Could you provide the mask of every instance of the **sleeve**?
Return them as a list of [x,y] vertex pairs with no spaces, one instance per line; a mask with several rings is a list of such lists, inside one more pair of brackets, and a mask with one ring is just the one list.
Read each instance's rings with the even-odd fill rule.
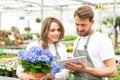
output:
[[19,72],[23,72],[24,70],[22,66],[20,64],[17,68],[18,73]]
[[66,80],[66,79],[68,75],[68,70],[67,69],[63,69],[58,73],[56,73],[55,78],[55,80]]
[[102,37],[100,44],[99,53],[100,56],[102,60],[111,59],[109,58],[114,58],[115,56],[114,49],[112,43],[108,37]]
[[16,74],[19,78],[20,74],[24,71],[24,68],[20,65],[19,65],[16,70]]
[[39,46],[38,42],[36,41],[32,41],[34,42],[30,42],[26,47],[26,50],[28,50],[32,47],[35,46]]

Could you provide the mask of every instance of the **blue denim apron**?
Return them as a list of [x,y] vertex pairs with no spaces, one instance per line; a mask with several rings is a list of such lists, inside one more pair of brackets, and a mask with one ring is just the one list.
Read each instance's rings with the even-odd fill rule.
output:
[[[76,48],[74,50],[74,57],[85,56],[86,56],[87,64],[85,64],[89,67],[94,67],[93,63],[92,62],[90,57],[89,56],[87,49],[88,44],[90,37],[91,36],[89,36],[85,45],[84,46],[84,50],[77,50],[78,44],[80,40],[81,39],[78,40]],[[76,80],[102,80],[102,78],[101,77],[90,74],[82,72],[76,72],[74,73],[75,79]]]

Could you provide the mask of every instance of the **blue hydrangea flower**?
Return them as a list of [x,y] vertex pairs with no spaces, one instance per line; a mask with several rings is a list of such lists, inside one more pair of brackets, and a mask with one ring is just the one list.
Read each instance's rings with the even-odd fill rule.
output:
[[[26,61],[31,62],[31,64],[37,62],[41,61],[46,63],[47,64],[51,63],[51,65],[49,66],[51,70],[50,71],[51,74],[54,75],[60,71],[60,67],[58,65],[54,60],[54,58],[50,51],[48,49],[44,49],[38,46],[34,46],[29,49],[31,50],[26,51],[28,50],[22,50],[18,52],[18,57],[20,57],[20,59]],[[40,63],[39,64],[40,66]]]
[[48,49],[44,49],[42,52],[42,53],[50,58],[50,61],[53,61],[54,57]]
[[50,62],[50,58],[45,55],[41,54],[41,56],[38,56],[38,61],[42,61],[48,63]]
[[60,68],[58,64],[54,61],[52,61],[51,64],[51,72],[49,72],[53,75],[54,75],[59,72],[60,72]]
[[38,46],[34,46],[30,48],[30,51],[35,53],[36,54],[40,54],[42,49],[43,48],[41,48]]
[[32,52],[28,51],[28,54],[30,54],[26,56],[28,61],[33,62],[33,63],[37,61],[38,60],[38,56]]

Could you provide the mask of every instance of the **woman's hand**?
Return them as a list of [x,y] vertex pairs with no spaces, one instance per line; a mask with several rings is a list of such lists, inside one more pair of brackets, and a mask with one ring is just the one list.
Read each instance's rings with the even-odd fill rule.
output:
[[34,76],[33,76],[28,73],[20,73],[18,77],[20,80],[36,80]]
[[55,76],[50,74],[47,74],[43,76],[40,80],[54,80],[55,78]]

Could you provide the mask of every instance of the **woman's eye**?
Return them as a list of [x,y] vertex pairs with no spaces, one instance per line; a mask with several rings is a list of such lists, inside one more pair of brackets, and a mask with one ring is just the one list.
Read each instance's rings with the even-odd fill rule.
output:
[[56,30],[53,29],[49,31],[53,32]]
[[59,31],[61,31],[61,29],[56,30]]
[[49,30],[52,32],[57,31],[59,31],[60,33],[61,29],[56,29],[58,30],[53,29]]

